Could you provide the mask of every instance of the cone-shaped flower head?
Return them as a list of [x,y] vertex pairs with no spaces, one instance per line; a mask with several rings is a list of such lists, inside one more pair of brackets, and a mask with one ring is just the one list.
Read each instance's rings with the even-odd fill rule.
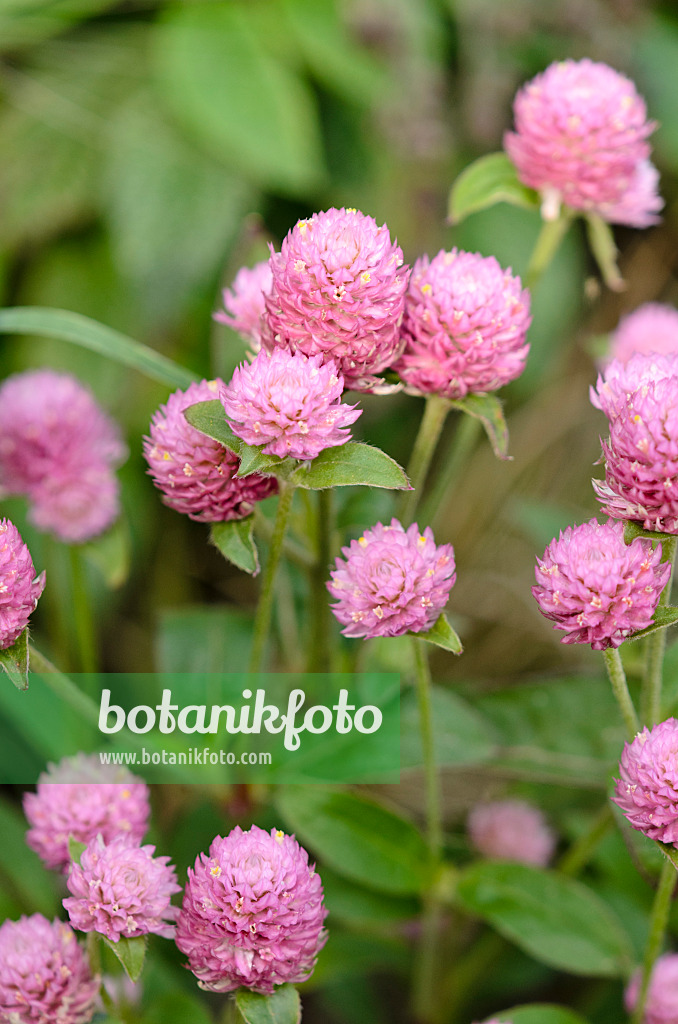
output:
[[226,838],[215,837],[208,854],[199,854],[193,871],[189,868],[182,909],[177,922],[176,946],[188,957],[188,966],[198,979],[201,988],[218,992],[227,992],[243,986],[269,995],[277,984],[302,982],[310,976],[327,937],[323,924],[327,912],[324,907],[321,880],[308,862],[308,855],[292,837],[274,829],[269,833],[253,825],[247,833],[236,827]]
[[650,146],[647,140],[657,125],[648,121],[645,103],[630,80],[604,64],[585,59],[580,61],[567,60],[553,64],[519,90],[514,103],[515,131],[505,134],[505,147],[523,183],[543,194],[546,209],[555,213],[560,202],[573,209],[597,214],[608,222],[643,227],[657,222],[663,203],[657,192],[658,174],[649,161]]
[[341,208],[315,214],[308,220],[299,221],[283,241],[280,252],[271,255],[272,287],[265,297],[266,313],[262,344],[267,348],[282,347],[335,361],[349,388],[363,389],[378,385],[380,381],[374,376],[388,367],[401,352],[400,325],[409,270],[403,263],[402,250],[391,241],[387,226],[378,227],[373,218],[357,211]]
[[240,463],[236,455],[189,424],[184,415],[184,410],[193,404],[217,399],[221,380],[207,381],[192,384],[184,391],[178,390],[157,410],[152,419],[149,437],[144,438],[143,449],[153,481],[163,495],[163,503],[199,522],[218,522],[243,518],[251,513],[256,503],[277,492],[276,478],[253,474],[240,478],[236,474]]
[[25,793],[23,800],[24,812],[30,826],[26,838],[28,845],[41,857],[47,868],[67,872],[70,864],[68,845],[69,836],[82,843],[88,843],[100,833],[107,843],[117,836],[127,837],[134,844],[140,843],[146,833],[150,814],[149,791],[146,784],[123,767],[100,764],[98,756],[81,754],[64,759],[40,775],[35,793]]
[[592,520],[587,523],[568,528],[549,544],[542,559],[538,559],[535,574],[538,584],[531,589],[543,615],[555,622],[554,629],[566,631],[561,643],[587,643],[596,651],[618,646],[631,634],[650,625],[662,591],[670,576],[670,565],[660,564],[661,544],[654,551],[650,540],[636,537],[629,546],[624,543],[624,528],[622,523],[610,521],[602,524]]
[[97,1007],[99,980],[92,977],[87,960],[70,925],[57,920],[51,922],[38,913],[15,921],[5,921],[0,927],[0,1021],[17,1024],[89,1024]]
[[155,847],[151,845],[137,846],[121,835],[106,844],[100,835],[89,842],[78,863],[72,863],[67,883],[71,896],[62,901],[73,927],[83,932],[96,931],[116,943],[122,937],[130,938],[151,933],[173,939],[177,909],[171,906],[171,896],[182,889],[177,883],[175,870],[167,857],[154,857]]
[[237,367],[229,384],[220,386],[219,395],[233,431],[249,445],[262,446],[265,453],[282,457],[288,456],[302,460],[312,460],[325,448],[343,445],[352,437],[348,428],[361,415],[361,409],[341,403],[344,381],[333,360],[324,361],[320,354],[308,357],[300,352],[295,353],[282,349],[263,350],[249,363],[244,363]]
[[32,559],[27,546],[23,541],[17,529],[11,521],[3,518],[0,522],[0,649],[6,649],[14,644],[26,627],[45,586],[45,573],[36,576]]
[[649,729],[645,728],[629,743],[625,744],[619,767],[620,777],[616,784],[614,801],[622,810],[631,825],[651,838],[669,844],[678,845],[678,720],[670,718]]
[[[678,1019],[678,954],[668,953],[659,957],[655,962],[652,970],[645,1009],[642,1020],[644,1024],[674,1024]],[[625,992],[625,1005],[629,1014],[633,1013],[637,1003],[641,978],[639,972],[634,975]]]
[[678,354],[678,310],[670,306],[659,303],[646,303],[621,319],[618,326],[610,337],[609,360],[615,359],[624,364],[634,355],[639,353],[645,355],[660,354],[667,355]]
[[431,529],[427,526],[422,535],[417,524],[412,524],[406,531],[397,519],[393,519],[388,526],[379,523],[342,549],[343,558],[338,557],[327,588],[338,603],[331,606],[335,616],[344,627],[342,631],[348,637],[398,636],[405,633],[426,631],[433,626],[445,606],[456,579],[454,552],[451,544],[436,546]]
[[529,347],[526,341],[526,333],[531,322],[529,291],[521,288],[520,279],[503,270],[495,259],[454,249],[450,252],[441,251],[432,261],[425,255],[415,263],[406,297],[402,334],[406,341],[405,350],[395,366],[409,391],[423,394],[436,393],[450,399],[461,399],[469,393],[484,393],[496,390],[519,376],[524,369]]
[[549,863],[555,848],[555,837],[539,808],[521,800],[508,799],[489,803],[476,805],[470,813],[467,825],[470,838],[477,850],[486,858],[497,860],[507,860],[544,867]]
[[237,332],[250,343],[251,350],[257,352],[261,345],[262,318],[265,312],[265,294],[270,291],[272,283],[271,264],[267,260],[256,264],[253,268],[243,267],[238,271],[231,287],[223,290],[224,311],[219,311],[214,314],[214,320],[225,324]]

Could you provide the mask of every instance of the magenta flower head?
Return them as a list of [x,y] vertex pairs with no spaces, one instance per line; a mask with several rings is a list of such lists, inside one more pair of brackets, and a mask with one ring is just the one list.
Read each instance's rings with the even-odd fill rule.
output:
[[648,121],[645,103],[630,80],[604,64],[585,59],[578,61],[568,60],[552,64],[519,91],[514,102],[515,132],[507,132],[503,144],[521,180],[543,196],[543,216],[552,219],[557,215],[561,203],[575,210],[596,214],[607,221],[641,228],[657,222],[663,203],[657,192],[658,174],[649,161],[650,146],[647,140],[657,125]]
[[609,521],[601,525],[594,519],[587,523],[568,528],[549,544],[542,559],[538,559],[535,574],[538,583],[531,590],[543,615],[555,622],[554,629],[566,632],[561,643],[586,643],[596,650],[619,647],[628,636],[650,625],[661,594],[670,576],[670,566],[661,563],[661,544],[654,551],[650,540],[636,537],[628,546],[624,542],[623,523]]
[[214,314],[214,320],[225,324],[240,334],[245,340],[249,341],[251,349],[256,352],[261,347],[262,318],[265,312],[265,294],[270,291],[272,283],[270,263],[266,260],[257,264],[252,268],[244,267],[239,270],[231,287],[223,290],[223,300],[225,311],[219,311]]
[[153,416],[149,436],[144,438],[143,449],[153,482],[163,494],[163,503],[199,522],[218,522],[244,518],[252,512],[256,503],[277,492],[276,478],[253,474],[240,478],[236,476],[240,463],[236,455],[189,424],[184,415],[184,410],[193,404],[216,399],[223,381],[203,381],[191,384],[185,391],[177,390]]
[[262,344],[269,349],[281,347],[335,361],[349,388],[362,390],[378,386],[381,382],[375,376],[392,364],[402,350],[400,327],[409,270],[404,264],[401,248],[392,242],[387,226],[378,227],[374,219],[358,211],[341,208],[315,214],[308,220],[299,221],[283,241],[280,253],[271,255],[272,287],[265,297],[266,313]]
[[133,843],[140,843],[147,831],[150,814],[148,786],[125,768],[100,764],[98,756],[80,754],[63,760],[40,775],[35,793],[25,793],[23,800],[24,812],[30,826],[26,838],[27,843],[40,857],[49,869],[67,872],[70,864],[68,845],[69,836],[82,843],[88,843],[99,834],[108,842],[118,836],[125,836]]
[[64,899],[63,904],[75,929],[86,932],[96,931],[116,943],[122,937],[130,938],[151,933],[173,939],[177,909],[171,906],[171,897],[181,889],[176,880],[176,871],[169,863],[169,857],[154,857],[155,847],[150,845],[138,846],[131,844],[129,838],[121,835],[106,844],[100,835],[90,841],[78,863],[72,863],[67,883],[71,896]]
[[[674,1024],[678,1019],[678,954],[668,953],[659,957],[653,965],[645,1008],[642,1020],[644,1024]],[[641,975],[638,971],[633,977],[625,992],[625,1005],[628,1013],[632,1014],[637,1004],[640,987]]]
[[3,518],[0,522],[0,649],[6,649],[14,644],[27,626],[30,618],[44,589],[45,583],[45,573],[36,576],[32,559],[27,546],[23,541],[17,529],[11,521]]
[[425,255],[415,263],[406,297],[402,336],[406,342],[405,350],[395,366],[409,391],[421,394],[436,393],[450,399],[462,399],[469,393],[485,393],[496,390],[519,376],[524,369],[529,347],[526,341],[526,333],[531,321],[529,291],[521,288],[520,278],[501,268],[496,259],[454,249],[450,252],[441,251],[432,261]]
[[669,844],[678,845],[678,720],[670,718],[649,729],[645,728],[629,743],[625,744],[619,767],[620,777],[616,782],[614,801],[622,810],[632,827],[653,839]]
[[608,361],[615,359],[622,363],[627,363],[632,356],[639,353],[646,355],[660,354],[667,355],[678,354],[678,310],[670,306],[659,303],[646,303],[621,319],[618,326],[611,336]]
[[38,913],[15,921],[5,921],[0,927],[0,1020],[9,1024],[89,1024],[96,1010],[99,987],[99,977],[92,977],[87,960],[70,926],[58,920],[51,922]]
[[475,806],[469,815],[467,826],[471,842],[484,857],[495,860],[507,860],[542,867],[548,864],[554,852],[556,840],[541,811],[536,807],[524,801],[510,799]]
[[201,988],[217,992],[228,992],[242,986],[271,995],[275,985],[301,982],[310,977],[327,936],[323,923],[327,913],[324,907],[321,881],[307,855],[294,838],[274,829],[270,833],[253,825],[246,833],[237,826],[226,838],[215,837],[208,854],[199,854],[193,870],[189,868],[182,909],[177,922],[176,946],[188,957],[188,967],[197,978]]
[[249,363],[244,363],[237,367],[229,384],[220,386],[219,395],[234,433],[248,444],[262,447],[266,454],[311,461],[325,448],[343,445],[352,437],[348,428],[360,415],[362,410],[341,403],[344,381],[333,360],[324,361],[320,354],[308,357],[300,352],[295,353],[282,349],[262,351]]
[[431,529],[427,526],[422,534],[415,523],[406,530],[396,518],[387,527],[379,523],[342,549],[343,558],[337,557],[336,566],[326,586],[338,603],[331,606],[335,616],[344,627],[343,634],[350,637],[398,636],[408,632],[429,631],[443,611],[456,578],[454,552],[451,544],[436,546]]

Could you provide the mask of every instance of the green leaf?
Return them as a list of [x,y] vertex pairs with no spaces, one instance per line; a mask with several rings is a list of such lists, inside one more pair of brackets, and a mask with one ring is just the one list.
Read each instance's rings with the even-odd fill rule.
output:
[[503,1011],[498,1015],[494,1013],[493,1018],[500,1021],[509,1021],[513,1024],[587,1024],[586,1020],[577,1013],[568,1008],[550,1004],[529,1004]]
[[632,962],[630,940],[609,907],[582,883],[569,878],[522,864],[502,862],[481,862],[470,867],[459,876],[456,894],[463,908],[487,921],[501,933],[539,961],[574,974],[605,977],[624,976]]
[[652,540],[654,542],[665,542],[669,536],[665,533],[643,529],[639,522],[631,520],[627,520],[624,525],[624,539],[626,544],[630,544],[634,539],[638,537]]
[[54,0],[47,4],[40,0],[3,0],[0,16],[0,45],[3,50],[13,51],[18,47],[34,44],[52,35],[67,31],[73,24],[114,6],[115,0]]
[[275,475],[277,470],[281,474],[290,462],[277,456],[264,453],[259,447],[249,445],[241,441],[239,453],[240,459],[240,465],[237,472],[237,477],[244,477],[253,473],[258,473],[266,475]]
[[323,863],[322,870],[322,879],[325,903],[333,921],[344,921],[363,930],[387,930],[390,934],[394,923],[415,919],[420,914],[420,905],[417,899],[411,896],[399,897],[389,894],[376,892],[343,877]]
[[513,457],[507,454],[509,441],[508,430],[504,416],[501,401],[493,394],[484,395],[469,394],[465,399],[450,401],[452,407],[479,420],[485,430],[495,455],[502,460],[509,460]]
[[101,572],[108,586],[112,589],[117,589],[125,583],[129,575],[131,555],[131,538],[128,524],[124,517],[120,517],[110,529],[100,536],[82,545],[81,549],[85,558]]
[[[487,762],[496,751],[496,742],[492,726],[468,703],[451,691],[435,685],[431,691],[431,697],[436,763],[440,765],[471,765]],[[400,723],[401,733],[401,765],[403,769],[421,767],[424,763],[419,725],[419,713],[416,695],[411,688],[402,695]]]
[[424,839],[412,823],[384,806],[352,792],[308,786],[283,788],[277,800],[277,805],[282,816],[301,841],[338,873],[379,891],[401,894],[414,894],[425,890],[429,879],[429,855]]
[[47,873],[40,859],[26,844],[26,820],[20,809],[13,803],[3,798],[0,802],[0,834],[2,838],[0,845],[0,876],[3,880],[4,886],[21,905],[21,912],[31,914],[37,912],[51,919],[60,909],[63,892],[57,893],[61,886],[54,873]]
[[73,835],[69,835],[68,842],[68,848],[70,859],[74,862],[78,864],[80,863],[80,859],[88,844],[81,842],[75,839]]
[[678,622],[678,607],[660,605],[656,608],[651,625],[641,630],[634,633],[627,638],[625,642],[633,642],[661,629],[666,628]]
[[360,442],[349,442],[343,445],[326,449],[310,462],[303,463],[290,475],[290,481],[296,486],[309,489],[324,489],[338,486],[359,485],[402,490],[411,489],[406,474],[394,460],[379,449]]
[[627,284],[622,277],[616,262],[618,253],[611,226],[597,214],[589,213],[585,217],[587,225],[587,233],[591,250],[597,263],[604,281],[611,290],[619,292],[625,290]]
[[27,690],[29,685],[28,678],[29,659],[28,640],[28,629],[26,628],[12,646],[0,651],[0,665],[5,671],[16,688],[23,691]]
[[218,399],[197,403],[184,409],[184,415],[188,422],[197,429],[230,450],[239,455],[242,442],[233,432],[225,417],[224,407]]
[[539,197],[535,191],[522,184],[518,178],[516,170],[506,154],[500,152],[481,157],[466,168],[455,181],[450,192],[448,204],[448,220],[455,225],[470,214],[502,202],[529,209],[538,209],[540,204]]
[[151,1002],[147,1002],[143,1018],[144,1024],[213,1024],[214,1019],[205,1005],[200,999],[179,990],[175,990],[159,996],[154,996]]
[[463,649],[461,641],[456,632],[449,623],[444,614],[441,614],[434,625],[428,631],[415,633],[410,632],[411,635],[435,645],[458,655],[462,653]]
[[257,575],[260,569],[257,550],[253,536],[254,519],[252,515],[243,519],[212,523],[210,531],[210,540],[227,560],[251,575]]
[[136,982],[139,978],[143,968],[147,946],[147,936],[143,935],[130,938],[121,937],[116,943],[105,937],[104,941],[107,946],[117,957],[131,981]]
[[299,993],[292,985],[286,984],[276,988],[271,996],[254,992],[246,988],[239,988],[235,994],[235,1000],[236,1006],[245,1024],[298,1024],[301,1020],[301,1003]]

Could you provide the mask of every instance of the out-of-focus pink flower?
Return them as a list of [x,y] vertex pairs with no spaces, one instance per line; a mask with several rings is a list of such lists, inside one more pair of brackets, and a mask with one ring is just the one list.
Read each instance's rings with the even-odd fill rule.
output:
[[616,783],[614,801],[622,810],[632,827],[653,839],[669,844],[678,845],[678,720],[670,718],[649,729],[645,727],[630,743],[625,744],[619,767],[620,777]]
[[311,356],[317,354],[336,363],[348,388],[365,390],[383,383],[375,376],[392,364],[403,349],[400,328],[409,269],[403,262],[402,250],[391,241],[387,226],[378,227],[374,219],[358,211],[341,208],[315,214],[308,220],[301,220],[286,236],[279,253],[271,254],[272,287],[265,297],[266,312],[261,344],[268,349],[282,347]]
[[248,444],[262,446],[264,453],[303,460],[312,460],[325,448],[342,445],[352,438],[348,428],[360,415],[362,410],[341,403],[344,381],[333,361],[324,362],[321,355],[307,357],[301,351],[294,354],[281,348],[271,352],[261,351],[251,363],[244,363],[236,369],[229,385],[220,385],[219,396],[234,433]]
[[227,992],[243,986],[269,995],[277,984],[302,982],[310,976],[327,937],[323,924],[327,912],[324,907],[321,881],[314,868],[309,866],[307,854],[292,837],[274,829],[269,833],[253,825],[247,833],[236,827],[226,838],[215,837],[208,854],[200,854],[193,870],[189,869],[183,904],[177,923],[176,944],[189,960],[188,966],[197,978],[201,988],[218,992]]
[[27,546],[23,541],[17,529],[11,521],[3,518],[0,522],[0,649],[6,649],[14,644],[26,627],[45,586],[45,573],[36,576],[32,559]]
[[568,60],[552,64],[519,91],[514,102],[515,132],[505,133],[504,145],[522,181],[542,194],[546,215],[553,216],[561,202],[573,209],[596,214],[607,221],[641,228],[657,222],[663,202],[657,192],[658,174],[649,161],[650,146],[647,140],[657,125],[648,121],[645,103],[630,80],[604,64],[585,59],[578,61]]
[[403,354],[394,366],[410,391],[421,394],[436,393],[451,399],[460,399],[470,393],[484,393],[496,390],[519,376],[525,367],[529,346],[526,342],[526,333],[531,321],[529,291],[521,288],[520,279],[503,270],[495,259],[454,249],[450,252],[440,251],[432,261],[425,255],[415,263],[406,297],[402,334],[406,344]]
[[379,523],[342,549],[343,558],[338,557],[327,588],[338,603],[331,606],[335,616],[344,627],[343,634],[353,637],[397,636],[405,633],[426,631],[432,627],[444,608],[456,579],[454,552],[451,544],[436,546],[431,529],[427,526],[422,535],[417,524],[412,524],[406,531],[396,518],[387,526]]
[[231,287],[223,290],[224,311],[219,311],[214,314],[214,320],[225,324],[239,333],[245,340],[249,341],[252,351],[257,352],[261,345],[262,318],[265,311],[265,294],[269,292],[272,284],[272,276],[269,261],[267,260],[256,264],[253,268],[243,267],[238,271]]
[[646,303],[621,319],[618,326],[610,338],[608,361],[614,359],[626,364],[634,354],[651,355],[655,354],[678,355],[678,310],[670,306],[659,303]]
[[543,867],[549,863],[556,845],[555,835],[549,827],[541,811],[536,807],[522,800],[509,799],[475,806],[469,816],[467,826],[472,843],[484,857],[496,860],[506,860]]
[[[674,1024],[678,1019],[678,954],[668,953],[657,958],[652,970],[645,1009],[643,1016],[643,1024]],[[640,972],[636,972],[625,991],[625,1005],[629,1014],[633,1013],[637,1003],[640,987]]]

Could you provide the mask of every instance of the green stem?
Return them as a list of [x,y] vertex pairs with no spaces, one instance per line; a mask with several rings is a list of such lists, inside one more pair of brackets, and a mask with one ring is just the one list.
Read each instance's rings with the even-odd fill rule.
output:
[[652,970],[662,947],[670,913],[672,898],[677,878],[676,869],[670,861],[666,860],[663,865],[651,913],[648,939],[643,962],[640,986],[636,1005],[631,1018],[631,1024],[639,1024],[643,1021],[647,997]]
[[416,510],[438,440],[450,407],[448,400],[436,394],[432,394],[427,397],[424,411],[408,467],[408,476],[414,490],[402,494],[401,519],[403,525],[408,526],[413,522]]
[[286,481],[280,479],[277,511],[270,545],[269,554],[262,582],[262,587],[254,623],[253,641],[250,658],[249,671],[254,672],[260,671],[270,628],[274,591],[275,575],[282,551],[285,533],[294,494],[294,486]]
[[330,640],[334,635],[329,623],[329,604],[326,584],[330,570],[332,525],[333,506],[331,489],[316,491],[317,504],[316,529],[316,559],[310,574],[311,596],[311,640],[308,659],[308,672],[328,672],[331,664],[331,653]]
[[628,739],[632,740],[641,728],[636,711],[630,695],[622,662],[618,649],[614,648],[608,648],[603,653],[605,664],[615,697],[619,705],[626,727]]
[[87,954],[91,975],[100,977],[100,997],[103,1005],[107,1013],[114,1017],[118,1017],[117,1007],[103,984],[101,949],[101,940],[100,936],[97,932],[93,931],[87,934],[86,942]]
[[[641,718],[644,725],[652,726],[661,720],[661,699],[663,675],[663,664],[666,645],[666,629],[659,629],[646,638],[646,659],[641,692]],[[660,606],[669,604],[678,537],[668,535],[662,542],[662,562],[671,564],[671,574],[658,602]]]
[[572,218],[569,213],[562,211],[555,220],[544,220],[533,251],[530,260],[525,276],[525,285],[533,291],[553,259],[570,225]]
[[441,470],[436,476],[429,493],[426,497],[421,513],[422,522],[432,525],[439,510],[444,504],[448,492],[464,471],[482,433],[482,424],[479,419],[464,413],[459,418],[450,443],[440,460]]
[[77,642],[79,667],[82,672],[89,673],[94,673],[98,671],[95,635],[95,627],[91,601],[88,594],[86,575],[82,552],[77,546],[71,545],[69,549],[72,589],[72,605],[76,638]]
[[[311,554],[300,544],[286,536],[283,543],[283,551],[287,559],[306,571],[314,564]],[[254,511],[255,529],[269,544],[273,535],[274,527],[257,505]]]
[[607,802],[594,818],[586,832],[570,846],[558,863],[558,868],[562,874],[576,877],[586,865],[600,842],[613,825],[614,819],[611,808]]

